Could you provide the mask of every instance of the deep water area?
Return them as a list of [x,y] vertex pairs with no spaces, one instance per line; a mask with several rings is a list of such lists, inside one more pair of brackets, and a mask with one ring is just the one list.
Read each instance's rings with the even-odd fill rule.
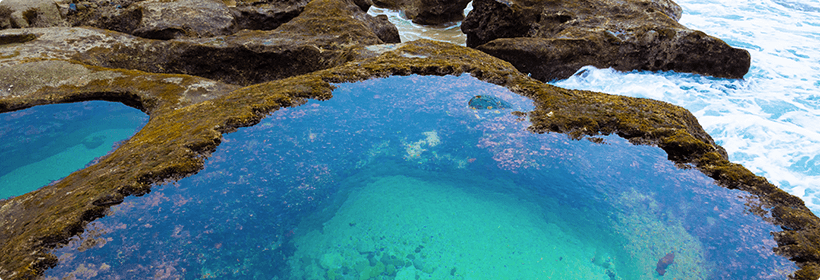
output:
[[[336,86],[331,100],[307,100],[299,106],[277,110],[255,125],[225,135],[222,143],[208,159],[203,170],[190,177],[153,187],[149,195],[130,197],[87,226],[85,233],[53,252],[59,259],[58,266],[46,272],[46,279],[176,279],[605,279],[784,279],[798,267],[772,251],[776,244],[769,233],[780,229],[770,224],[755,198],[744,192],[723,188],[697,170],[675,165],[659,147],[633,145],[617,136],[572,140],[564,134],[538,134],[530,132],[526,113],[534,109],[531,101],[502,87],[482,82],[469,76],[392,76]],[[511,108],[473,109],[467,103],[476,96],[490,96]]]
[[0,114],[0,178],[0,199],[18,196],[37,189],[53,181],[61,179],[73,172],[95,162],[97,158],[105,155],[118,146],[117,142],[127,139],[140,129],[148,121],[148,116],[138,110],[116,102],[96,101],[38,106],[22,110]]

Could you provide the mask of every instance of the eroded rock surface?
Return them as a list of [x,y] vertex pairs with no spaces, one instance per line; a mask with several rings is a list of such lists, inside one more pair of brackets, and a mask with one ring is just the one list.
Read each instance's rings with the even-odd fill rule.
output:
[[[65,9],[70,26],[89,26],[131,34],[146,38],[166,40],[180,38],[201,38],[235,34],[242,29],[255,30],[273,30],[294,19],[302,13],[310,1],[304,0],[180,0],[173,1],[157,0],[118,0],[114,1],[104,0],[85,0]],[[357,0],[352,2],[358,10],[344,9],[354,13],[356,18],[371,24],[379,23],[383,21],[358,13],[365,13],[370,4],[369,0]],[[348,1],[339,1],[346,4]]]
[[557,1],[535,0],[477,0],[473,2],[474,9],[463,22],[462,29],[467,35],[467,46],[473,47],[510,62],[523,72],[543,81],[567,78],[583,66],[592,65],[601,68],[611,67],[621,71],[639,70],[662,71],[673,70],[729,78],[743,78],[750,66],[750,54],[745,50],[733,48],[721,40],[698,31],[689,29],[677,22],[681,15],[681,8],[670,0],[638,0],[616,1],[609,0]]
[[374,5],[379,7],[400,10],[404,13],[406,17],[410,19],[415,23],[433,25],[447,23],[461,20],[464,18],[463,11],[471,0],[457,0],[453,1],[437,0],[374,0]]
[[238,30],[235,19],[230,9],[220,0],[183,0],[175,1],[149,0],[137,4],[136,9],[140,10],[142,15],[141,22],[132,33],[137,36],[154,39],[170,39],[188,37],[210,37],[233,34]]
[[0,55],[10,59],[0,61],[0,65],[9,65],[28,59],[53,59],[72,60],[101,67],[132,69],[156,73],[176,73],[200,76],[233,84],[248,85],[307,73],[340,65],[351,60],[367,56],[364,46],[385,43],[380,38],[378,32],[390,42],[397,42],[399,32],[385,19],[375,18],[364,13],[351,1],[316,0],[311,3],[300,16],[272,31],[242,31],[233,35],[202,38],[168,40],[151,40],[120,33],[91,28],[67,28],[12,29],[0,31],[0,42],[6,40],[10,42],[0,49]]
[[56,26],[64,26],[68,24],[61,14],[58,4],[66,2],[62,0],[5,0],[0,3],[0,29],[7,28],[47,27]]

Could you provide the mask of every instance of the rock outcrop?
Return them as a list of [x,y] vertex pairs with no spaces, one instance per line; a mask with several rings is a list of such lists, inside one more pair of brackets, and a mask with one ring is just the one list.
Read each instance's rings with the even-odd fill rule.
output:
[[210,37],[234,34],[238,29],[236,21],[230,9],[220,0],[185,0],[173,1],[149,0],[137,4],[135,8],[141,11],[142,16],[139,24],[132,34],[145,38],[168,40],[177,38],[192,37],[196,38],[203,37]]
[[407,18],[412,20],[414,23],[432,25],[448,23],[462,20],[464,18],[463,11],[471,0],[458,0],[454,1],[434,0],[376,0],[372,3],[378,7],[393,9],[402,11]]
[[688,72],[727,78],[742,78],[750,67],[750,54],[745,50],[733,48],[721,40],[698,31],[686,28],[677,22],[681,15],[681,8],[670,0],[639,0],[617,1],[608,0],[558,1],[534,0],[527,1],[511,0],[477,0],[473,2],[474,9],[463,22],[462,29],[467,35],[467,46],[473,47],[510,62],[523,72],[543,81],[567,78],[582,67],[588,65],[625,71],[636,70]]
[[174,73],[200,76],[232,84],[248,85],[307,73],[336,66],[368,55],[363,46],[385,43],[376,32],[390,42],[398,42],[398,31],[386,19],[373,17],[365,14],[351,1],[314,0],[310,3],[298,17],[274,30],[268,31],[242,31],[233,35],[202,38],[176,39],[167,41],[146,39],[125,34],[90,28],[47,28],[13,29],[0,31],[0,40],[18,41],[27,43],[7,44],[0,52],[11,59],[0,61],[0,65],[8,65],[26,59],[51,59],[72,60],[101,67],[131,69],[157,73]]
[[46,0],[5,0],[0,3],[0,29],[9,28],[47,27],[58,26],[66,26],[67,24],[60,11],[58,4],[64,1]]
[[[179,0],[175,1],[153,0],[120,0],[116,1],[100,0],[85,0],[66,8],[67,18],[71,26],[89,26],[131,34],[146,38],[166,40],[184,38],[204,38],[231,35],[241,30],[273,30],[299,16],[305,10],[310,0]],[[378,34],[384,34],[386,19],[377,19],[365,13],[370,4],[369,0],[357,0],[352,2],[357,9],[344,9],[360,20],[373,27]],[[383,38],[390,39],[389,34]],[[398,38],[397,30],[395,37]]]

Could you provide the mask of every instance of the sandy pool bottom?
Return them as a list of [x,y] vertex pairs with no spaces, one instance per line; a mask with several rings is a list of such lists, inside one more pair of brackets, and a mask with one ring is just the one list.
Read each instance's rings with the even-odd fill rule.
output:
[[565,233],[556,225],[548,221],[537,206],[501,193],[474,190],[481,189],[450,182],[431,181],[400,175],[379,178],[358,189],[354,189],[332,218],[326,221],[320,229],[311,230],[293,240],[296,250],[289,262],[294,279],[613,279],[615,272],[612,263],[596,264],[591,261],[596,253],[594,248],[585,246],[579,239]]

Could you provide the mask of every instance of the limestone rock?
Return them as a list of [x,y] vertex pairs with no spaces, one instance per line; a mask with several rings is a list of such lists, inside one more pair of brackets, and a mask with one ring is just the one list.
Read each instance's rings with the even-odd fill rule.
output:
[[60,12],[58,4],[63,2],[59,0],[5,0],[0,3],[0,29],[7,28],[49,27],[54,26],[65,26],[67,23]]
[[291,20],[297,16],[303,11],[309,0],[223,0],[231,7],[237,22],[239,29],[264,30],[272,30],[278,27],[282,24]]
[[[173,73],[195,75],[228,83],[245,85],[284,78],[333,67],[366,55],[363,46],[385,43],[368,25],[378,25],[362,21],[374,18],[365,14],[351,1],[313,0],[300,16],[272,31],[242,31],[233,35],[204,38],[194,38],[163,41],[144,39],[126,34],[90,28],[58,28],[16,29],[0,31],[0,42],[7,41],[0,54],[8,59],[0,60],[0,66],[8,66],[30,59],[48,59],[71,60],[102,67],[132,69],[156,73]],[[381,22],[383,28],[393,27],[386,22]]]
[[464,19],[463,11],[471,0],[458,0],[454,1],[436,0],[375,0],[374,5],[380,7],[401,10],[407,18],[411,19],[414,23],[434,25],[458,21]]
[[139,0],[116,0],[112,1],[102,0],[84,0],[75,4],[75,10],[70,9],[67,13],[67,19],[70,26],[76,26],[93,27],[125,33],[132,34],[134,30],[140,27],[143,16],[143,12],[139,5]]
[[141,10],[142,16],[139,26],[133,31],[134,35],[146,38],[169,40],[170,39],[188,37],[210,37],[233,34],[238,30],[231,10],[220,0],[184,0],[172,1],[152,0],[139,3],[136,8]]
[[462,29],[467,35],[467,46],[473,47],[510,62],[523,72],[544,81],[566,78],[585,65],[593,65],[600,68],[611,67],[621,71],[639,70],[688,72],[730,78],[742,78],[750,67],[750,54],[745,50],[733,48],[719,39],[682,26],[676,21],[681,15],[681,8],[669,0],[637,0],[617,1],[609,0],[557,1],[535,0],[526,1],[512,0],[476,0],[472,11],[464,21]]

